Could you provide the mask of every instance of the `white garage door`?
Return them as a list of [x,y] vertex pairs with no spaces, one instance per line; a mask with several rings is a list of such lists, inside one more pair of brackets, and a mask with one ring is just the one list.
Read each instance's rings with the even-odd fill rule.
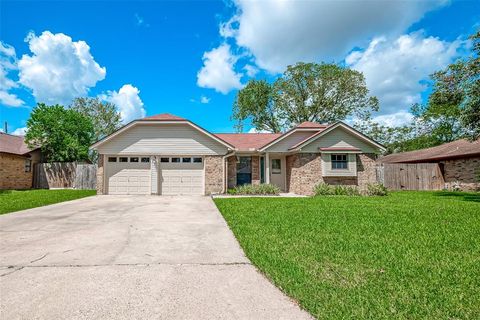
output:
[[204,172],[203,159],[200,157],[162,157],[160,160],[160,194],[165,195],[204,195]]
[[108,194],[117,195],[126,195],[130,194],[135,195],[149,195],[151,192],[151,182],[150,157],[107,157],[106,170],[108,185]]

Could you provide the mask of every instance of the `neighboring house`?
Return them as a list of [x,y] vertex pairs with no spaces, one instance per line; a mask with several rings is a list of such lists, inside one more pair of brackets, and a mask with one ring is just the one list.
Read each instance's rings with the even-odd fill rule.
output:
[[378,159],[379,163],[437,163],[444,182],[447,189],[479,190],[480,184],[480,139],[476,141],[472,142],[462,139],[435,147],[408,152],[392,154]]
[[0,189],[27,189],[32,188],[34,164],[40,162],[41,158],[41,152],[39,148],[31,149],[25,144],[23,136],[12,135],[0,132]]
[[232,133],[214,134],[185,119],[169,114],[162,114],[133,121],[91,146],[99,152],[97,179],[97,189],[99,194],[156,194],[169,195],[184,194],[199,195],[221,193],[240,184],[250,184],[271,183],[279,186],[282,191],[300,194],[312,194],[314,185],[320,182],[364,186],[368,183],[376,182],[375,162],[377,153],[384,151],[384,147],[345,124],[340,122],[330,125],[305,122],[282,134],[260,133]]

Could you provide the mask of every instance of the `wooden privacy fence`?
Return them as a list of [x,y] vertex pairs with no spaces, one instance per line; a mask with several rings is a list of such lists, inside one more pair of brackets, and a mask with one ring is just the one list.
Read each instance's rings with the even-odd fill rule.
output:
[[91,189],[96,189],[96,165],[92,164],[83,164],[72,162],[70,163],[39,163],[34,165],[33,187],[41,189],[58,188]]
[[393,164],[383,164],[383,167],[377,167],[377,177],[378,181],[384,184],[388,188],[394,190],[440,190],[445,187],[445,183],[443,175],[438,163],[418,163],[414,164],[397,163]]

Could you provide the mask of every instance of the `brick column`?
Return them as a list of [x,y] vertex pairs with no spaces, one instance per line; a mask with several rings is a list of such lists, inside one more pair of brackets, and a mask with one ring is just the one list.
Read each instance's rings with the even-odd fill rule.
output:
[[97,180],[96,185],[97,195],[103,195],[104,193],[104,155],[100,154],[98,155],[97,170]]
[[252,156],[251,159],[252,181],[252,185],[256,185],[260,184],[260,157],[258,156]]

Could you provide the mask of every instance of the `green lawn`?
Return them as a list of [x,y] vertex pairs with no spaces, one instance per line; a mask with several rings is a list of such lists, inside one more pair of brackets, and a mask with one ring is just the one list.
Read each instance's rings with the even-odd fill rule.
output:
[[216,203],[250,260],[279,287],[319,319],[480,319],[480,194],[437,192],[395,192],[386,197],[351,197],[341,196],[309,198],[243,198],[215,199]]
[[96,190],[74,190],[65,189],[61,190],[26,190],[22,191],[10,190],[0,190],[0,214],[2,214],[31,208],[43,206],[60,202],[91,196],[96,194]]

